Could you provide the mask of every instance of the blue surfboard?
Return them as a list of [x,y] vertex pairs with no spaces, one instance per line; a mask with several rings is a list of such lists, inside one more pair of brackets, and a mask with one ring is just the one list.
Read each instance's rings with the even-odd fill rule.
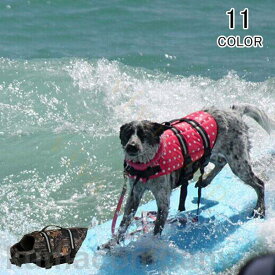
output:
[[[197,190],[193,183],[189,184],[186,202],[186,211],[178,214],[177,210],[179,198],[179,190],[174,190],[171,197],[170,218],[177,218],[181,221],[186,219],[185,223],[176,221],[166,225],[161,238],[155,238],[152,233],[142,234],[135,234],[123,244],[114,248],[111,252],[98,251],[97,247],[111,239],[111,220],[107,222],[90,229],[77,255],[73,265],[61,265],[46,271],[32,265],[31,271],[26,265],[20,268],[12,267],[13,270],[20,270],[20,274],[45,274],[56,274],[62,272],[69,274],[197,274],[212,274],[224,271],[237,263],[250,251],[256,248],[260,238],[257,229],[262,220],[249,218],[256,203],[256,194],[254,190],[246,185],[233,175],[229,168],[225,168],[208,187],[203,189],[199,218],[198,222],[193,222],[192,218],[196,216],[197,204]],[[139,207],[137,216],[141,215],[142,211],[157,210],[155,201],[151,201]],[[136,229],[134,225],[129,230],[129,232]],[[122,220],[120,215],[117,225]]]
[[[111,238],[111,220],[90,230],[78,256],[82,258],[85,253],[89,254],[93,258],[95,266],[90,266],[92,272],[100,274],[158,274],[162,272],[169,274],[208,274],[221,272],[237,263],[250,250],[257,246],[259,240],[257,226],[262,220],[249,218],[255,206],[257,197],[255,191],[235,177],[228,168],[218,175],[208,188],[203,189],[199,219],[197,223],[191,220],[196,216],[197,204],[197,190],[191,182],[188,188],[188,194],[186,202],[186,211],[177,216],[177,211],[179,196],[179,190],[173,191],[171,199],[170,216],[174,217],[187,218],[187,223],[175,222],[167,225],[160,239],[154,237],[149,233],[132,240],[127,240],[124,246],[115,248],[112,252],[106,254],[97,251],[97,246],[106,242]],[[137,215],[141,215],[141,211],[156,210],[156,204],[154,200],[139,208]],[[152,263],[143,263],[144,256],[152,259]]]

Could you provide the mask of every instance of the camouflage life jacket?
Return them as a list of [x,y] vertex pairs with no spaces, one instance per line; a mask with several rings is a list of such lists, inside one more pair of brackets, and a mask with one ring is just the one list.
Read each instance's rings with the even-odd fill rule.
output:
[[[49,225],[44,228],[40,231],[37,231],[24,235],[22,239],[17,243],[10,248],[11,258],[10,260],[12,264],[19,266],[26,263],[33,263],[41,267],[46,268],[50,268],[54,265],[57,265],[65,263],[72,264],[74,260],[75,256],[86,236],[87,232],[87,228],[64,228],[57,226],[53,226]],[[49,227],[58,227],[58,229],[45,230]]]

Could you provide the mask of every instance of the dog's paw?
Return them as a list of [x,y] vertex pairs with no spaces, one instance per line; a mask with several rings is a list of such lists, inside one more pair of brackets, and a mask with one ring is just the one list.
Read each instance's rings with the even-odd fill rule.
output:
[[152,251],[148,251],[146,252],[145,252],[141,254],[138,256],[141,264],[147,265],[150,264],[154,263],[155,260],[153,255]]
[[259,218],[263,219],[265,216],[265,209],[263,208],[255,208],[251,214],[250,217],[253,218]]
[[111,240],[106,243],[101,245],[97,247],[97,250],[110,250],[114,248],[115,246],[119,244],[119,242],[116,238],[112,238]]

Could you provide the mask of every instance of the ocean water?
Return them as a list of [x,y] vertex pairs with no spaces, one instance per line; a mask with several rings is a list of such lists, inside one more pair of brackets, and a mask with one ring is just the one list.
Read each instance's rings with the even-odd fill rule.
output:
[[[0,4],[0,203],[1,270],[7,269],[7,250],[21,235],[38,229],[48,224],[56,224],[66,226],[88,226],[104,222],[112,217],[123,181],[122,173],[123,157],[118,135],[120,125],[134,119],[148,119],[160,122],[179,117],[209,105],[225,108],[231,104],[242,103],[256,104],[275,119],[275,64],[274,60],[275,38],[274,1],[241,1],[236,2],[206,1],[195,2],[187,1],[69,1],[45,1],[3,0]],[[274,250],[274,223],[275,211],[273,198],[275,177],[271,164],[264,166],[256,161],[259,156],[266,156],[275,151],[274,132],[270,137],[253,121],[245,119],[251,128],[252,152],[255,170],[266,175],[266,188],[269,193],[267,203],[267,219],[263,229],[265,240],[263,247],[267,250]],[[216,38],[220,35],[262,35],[264,39],[264,48],[236,49],[221,49],[216,46]],[[239,11],[248,7],[250,11],[250,30],[241,30],[241,19],[238,15],[235,31],[228,30],[228,18],[224,13],[232,7]]]

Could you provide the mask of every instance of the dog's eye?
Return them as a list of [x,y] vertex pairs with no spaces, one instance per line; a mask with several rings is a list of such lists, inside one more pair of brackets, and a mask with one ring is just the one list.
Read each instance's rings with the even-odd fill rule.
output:
[[140,139],[142,142],[143,142],[145,138],[145,134],[142,128],[139,128],[137,131],[137,135]]
[[125,138],[127,140],[129,140],[133,133],[133,131],[128,131],[127,133],[126,131]]
[[131,137],[134,132],[134,129],[130,128],[131,127],[127,127],[122,130],[124,131],[121,131],[120,136],[121,142],[124,147],[128,141]]

